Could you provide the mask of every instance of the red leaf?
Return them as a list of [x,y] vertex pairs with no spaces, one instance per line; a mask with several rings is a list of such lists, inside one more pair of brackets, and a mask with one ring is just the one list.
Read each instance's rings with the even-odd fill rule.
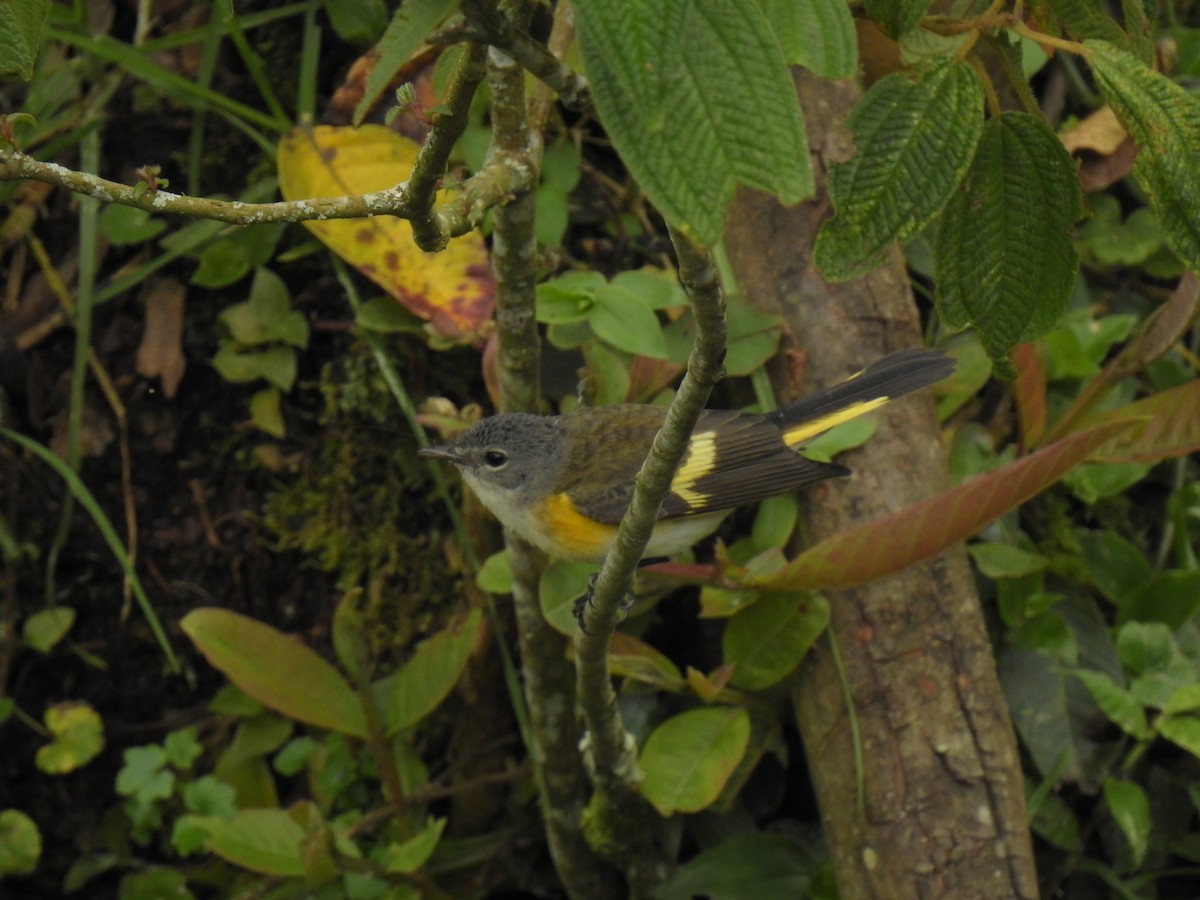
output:
[[1146,417],[1144,429],[1115,437],[1093,453],[1093,460],[1101,462],[1149,462],[1186,455],[1200,450],[1200,380],[1194,380],[1092,418],[1088,424],[1094,426],[1132,417]]
[[1142,421],[1125,417],[1076,433],[1033,454],[976,477],[958,487],[909,506],[883,518],[856,526],[822,541],[796,558],[781,572],[756,582],[754,586],[764,590],[787,591],[849,586],[891,574],[933,556],[973,534],[988,523],[1035,496],[1102,445]]

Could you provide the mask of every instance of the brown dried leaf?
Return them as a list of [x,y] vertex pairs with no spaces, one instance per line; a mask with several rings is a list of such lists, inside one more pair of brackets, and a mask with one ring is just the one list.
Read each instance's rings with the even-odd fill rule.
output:
[[143,292],[145,311],[144,333],[136,354],[136,367],[138,374],[148,378],[160,377],[164,394],[168,398],[174,397],[186,369],[186,360],[182,347],[185,289],[183,284],[173,278],[152,280]]

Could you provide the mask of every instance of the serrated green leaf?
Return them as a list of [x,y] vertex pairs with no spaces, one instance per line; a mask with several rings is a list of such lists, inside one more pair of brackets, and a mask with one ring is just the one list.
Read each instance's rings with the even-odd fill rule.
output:
[[824,632],[829,620],[829,608],[825,599],[815,594],[764,594],[755,603],[735,614],[727,624],[723,638],[723,660],[735,666],[731,681],[734,685],[752,690],[761,690],[783,679],[798,665],[818,637]]
[[854,133],[858,153],[849,161],[833,166],[829,175],[829,192],[836,214],[820,229],[814,258],[827,278],[846,281],[875,267],[893,240],[906,240],[927,226],[949,201],[967,171],[983,129],[983,89],[977,74],[967,63],[941,57],[878,81],[862,98],[847,122]]
[[1154,71],[1131,53],[1103,41],[1090,40],[1085,43],[1089,51],[1088,60],[1096,77],[1096,83],[1139,149],[1133,173],[1163,227],[1167,243],[1190,269],[1200,268],[1200,176],[1194,163],[1195,148],[1200,146],[1200,100],[1161,74]]
[[677,812],[695,812],[705,808],[717,798],[744,755],[750,736],[749,714],[742,707],[707,707],[686,711],[665,721],[652,732],[638,761],[645,776],[640,786],[643,795],[664,816]]
[[898,38],[916,27],[933,0],[866,0],[865,5],[868,16],[884,33],[893,38]]
[[387,694],[386,703],[386,732],[391,734],[414,725],[431,712],[451,691],[465,668],[482,622],[481,612],[474,609],[466,619],[422,642],[410,660],[393,676],[385,680]]
[[1093,699],[1104,714],[1123,731],[1138,740],[1145,740],[1151,735],[1143,707],[1129,691],[1116,684],[1108,675],[1097,671],[1079,670],[1074,673],[1087,688]]
[[970,168],[960,189],[955,192],[942,215],[935,244],[937,299],[940,313],[950,327],[974,326],[990,358],[999,362],[1014,345],[1042,336],[1056,324],[1066,305],[1079,263],[1069,231],[1084,211],[1075,163],[1045,122],[1025,113],[1008,113],[988,119]]
[[41,31],[46,21],[51,5],[50,0],[0,0],[0,76],[16,76],[25,81],[32,79],[40,41]]
[[579,0],[575,5],[579,39],[599,116],[624,161],[651,200],[668,219],[710,244],[720,238],[728,205],[738,184],[777,194],[787,204],[795,203],[814,192],[802,112],[779,43],[758,6],[741,0]]
[[841,0],[756,0],[775,31],[788,63],[803,66],[815,74],[825,78],[842,79],[854,77],[858,63],[857,35],[849,4]]
[[1129,48],[1129,38],[1104,7],[1095,0],[1046,0],[1047,5],[1055,16],[1076,40],[1099,39],[1124,47]]
[[309,648],[265,624],[227,610],[211,608],[194,610],[181,620],[180,626],[215,668],[221,671],[244,692],[265,705],[295,719],[360,738],[367,736],[366,720],[361,702],[352,687],[331,665]]
[[353,113],[353,125],[360,125],[368,112],[401,68],[422,44],[429,32],[458,6],[459,0],[405,0],[397,9],[377,47],[378,57],[367,78],[362,97]]
[[1107,807],[1124,835],[1129,845],[1135,866],[1140,866],[1145,857],[1148,847],[1151,825],[1149,801],[1142,787],[1135,782],[1121,779],[1111,778],[1104,783],[1104,794]]

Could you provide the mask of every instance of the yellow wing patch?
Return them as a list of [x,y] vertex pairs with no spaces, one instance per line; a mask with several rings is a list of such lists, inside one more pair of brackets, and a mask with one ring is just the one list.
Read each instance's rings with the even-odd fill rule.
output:
[[617,530],[615,526],[597,522],[580,513],[566,494],[556,494],[543,501],[540,519],[549,533],[548,540],[557,548],[555,554],[566,558],[589,559],[602,558],[607,552]]
[[793,448],[842,423],[862,416],[886,404],[892,398],[883,396],[872,400],[856,402],[815,419],[808,420],[781,431],[783,439],[788,446]]
[[696,482],[714,471],[717,462],[716,431],[694,432],[689,442],[687,455],[676,473],[671,485],[671,491],[682,499],[693,509],[703,507],[709,495],[695,489]]

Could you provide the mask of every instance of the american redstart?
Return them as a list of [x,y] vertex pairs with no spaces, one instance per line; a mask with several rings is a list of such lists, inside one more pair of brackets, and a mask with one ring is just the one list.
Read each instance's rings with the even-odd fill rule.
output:
[[[420,455],[452,461],[484,505],[506,526],[556,559],[601,561],[606,557],[632,496],[636,476],[666,415],[664,406],[627,404],[579,409],[559,417],[506,412],[480,421],[451,444],[421,449]],[[889,355],[845,381],[765,415],[729,410],[706,410],[699,417],[644,554],[648,557],[670,557],[682,552],[715,530],[729,511],[819,480],[849,474],[845,466],[806,459],[796,449],[822,432],[871,411],[894,399],[942,380],[954,370],[954,361],[938,350],[906,350]]]

